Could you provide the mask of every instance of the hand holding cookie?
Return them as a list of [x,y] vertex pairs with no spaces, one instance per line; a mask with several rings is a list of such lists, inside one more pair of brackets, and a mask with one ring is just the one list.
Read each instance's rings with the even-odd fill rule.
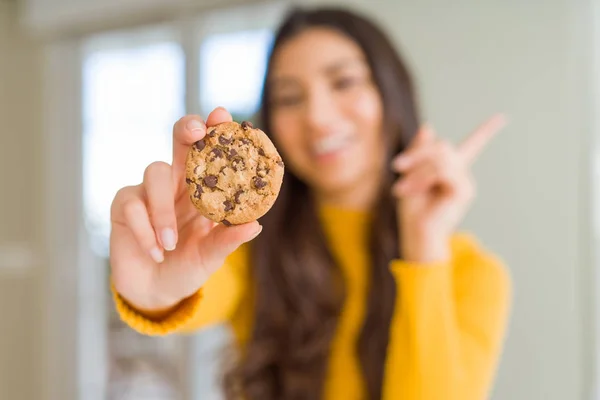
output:
[[[120,189],[113,202],[111,212],[110,261],[115,288],[126,300],[139,309],[156,310],[169,308],[197,291],[213,272],[222,265],[226,257],[242,244],[257,236],[262,228],[255,220],[269,208],[253,202],[258,195],[272,204],[281,183],[282,167],[274,168],[269,160],[276,160],[276,151],[267,145],[255,147],[222,142],[235,126],[229,113],[220,107],[209,115],[205,124],[199,116],[187,116],[178,121],[173,128],[173,165],[161,162],[152,163],[147,167],[141,184]],[[265,165],[264,177],[260,169],[257,173],[261,181],[249,179],[246,185],[224,167],[239,167],[238,161],[246,163],[246,168]],[[213,151],[214,160],[207,149],[220,150],[220,145],[227,146],[230,151],[217,158],[218,151]],[[261,134],[247,132],[253,142],[260,145]],[[216,223],[226,216],[234,227]],[[206,137],[207,130],[212,134],[218,132],[220,136]],[[200,143],[206,143],[206,151],[199,150]],[[232,150],[238,151],[242,158],[237,159]],[[199,156],[210,163],[198,162]],[[269,184],[259,188],[264,180]],[[258,153],[262,147],[265,157]],[[249,188],[253,181],[254,189]]]
[[475,193],[475,184],[470,172],[470,167],[484,147],[505,124],[503,115],[496,115],[483,124],[456,147],[445,141],[437,139],[431,128],[426,126],[421,129],[408,149],[393,160],[393,168],[402,175],[391,191],[399,198],[398,207],[398,215],[402,241],[401,246],[403,257],[409,261],[424,262],[445,261],[449,256],[449,238],[466,213]]

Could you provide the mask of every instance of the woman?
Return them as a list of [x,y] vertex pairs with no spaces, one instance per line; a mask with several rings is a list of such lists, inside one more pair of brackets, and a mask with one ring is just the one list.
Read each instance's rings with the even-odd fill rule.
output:
[[119,313],[132,328],[149,335],[190,332],[212,323],[227,322],[232,326],[243,355],[227,374],[226,389],[232,397],[237,390],[247,399],[484,399],[489,393],[501,349],[509,309],[510,283],[504,267],[469,235],[453,233],[475,194],[468,166],[502,122],[501,117],[493,117],[457,148],[436,138],[430,127],[420,128],[411,77],[387,38],[375,25],[359,16],[338,9],[292,12],[279,29],[270,58],[263,91],[261,127],[271,136],[287,165],[283,188],[273,209],[261,221],[230,227],[210,223],[194,210],[185,188],[185,157],[190,146],[204,135],[207,127],[232,119],[222,107],[211,112],[205,124],[198,116],[186,116],[174,125],[174,155],[172,165],[156,162],[147,167],[142,184],[119,191],[112,208],[111,260],[114,295]]

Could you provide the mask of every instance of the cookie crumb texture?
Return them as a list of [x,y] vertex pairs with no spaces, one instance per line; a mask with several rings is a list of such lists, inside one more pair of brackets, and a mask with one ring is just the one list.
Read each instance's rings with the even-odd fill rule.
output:
[[213,221],[231,225],[241,224],[253,221],[266,214],[275,202],[282,184],[284,172],[284,164],[275,147],[266,134],[259,129],[253,128],[249,122],[244,122],[240,125],[236,122],[227,122],[208,129],[205,137],[193,145],[188,154],[186,165],[186,181],[191,201],[201,214]]

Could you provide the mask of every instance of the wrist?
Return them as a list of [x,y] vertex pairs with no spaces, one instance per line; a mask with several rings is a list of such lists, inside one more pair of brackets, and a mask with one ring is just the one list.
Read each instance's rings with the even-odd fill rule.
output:
[[168,304],[164,303],[148,303],[144,305],[133,303],[124,298],[124,301],[137,312],[150,319],[160,319],[172,313],[176,309],[178,308],[182,301],[183,300]]
[[145,316],[153,318],[159,318],[170,313],[179,306],[179,305],[184,299],[174,300],[161,299],[147,296],[133,296],[125,294],[113,286],[113,289],[123,301],[123,302],[136,311]]
[[427,263],[446,262],[450,260],[451,253],[447,235],[433,235],[408,233],[403,236],[401,245],[402,257],[405,261],[419,263]]

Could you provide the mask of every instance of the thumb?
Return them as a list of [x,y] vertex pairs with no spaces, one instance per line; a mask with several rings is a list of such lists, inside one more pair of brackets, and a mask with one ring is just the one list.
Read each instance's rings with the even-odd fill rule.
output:
[[201,242],[199,250],[201,256],[204,261],[203,264],[210,274],[221,267],[227,257],[243,244],[252,240],[262,231],[262,226],[256,221],[241,225],[227,226],[220,224],[213,228]]

